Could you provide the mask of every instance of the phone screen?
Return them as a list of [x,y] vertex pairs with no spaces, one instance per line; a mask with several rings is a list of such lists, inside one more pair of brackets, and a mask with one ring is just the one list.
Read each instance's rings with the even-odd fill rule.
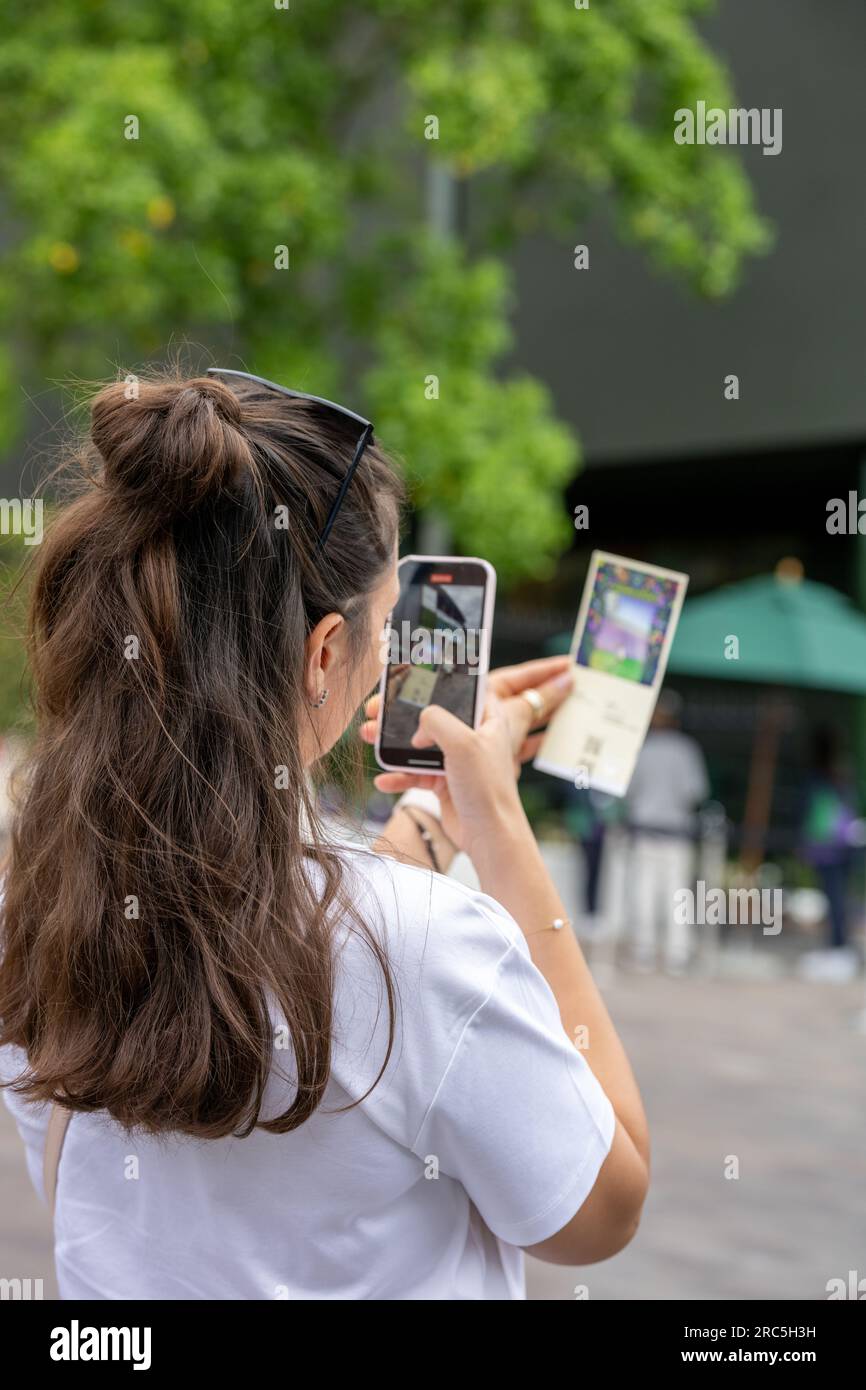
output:
[[423,709],[437,703],[471,726],[476,723],[487,667],[487,616],[492,607],[494,573],[488,564],[474,559],[443,559],[436,557],[407,557],[399,565],[400,595],[387,628],[381,724],[376,756],[385,766],[442,771],[443,757],[438,748],[416,749],[410,745]]

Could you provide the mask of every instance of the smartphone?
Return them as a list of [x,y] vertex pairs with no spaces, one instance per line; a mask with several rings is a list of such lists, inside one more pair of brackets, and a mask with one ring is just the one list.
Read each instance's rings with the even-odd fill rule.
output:
[[383,668],[375,756],[382,769],[441,775],[444,769],[443,753],[435,746],[416,750],[411,744],[422,710],[431,704],[439,704],[474,728],[481,717],[489,660],[490,638],[497,576],[488,561],[472,557],[407,555],[399,562],[400,595],[384,633]]

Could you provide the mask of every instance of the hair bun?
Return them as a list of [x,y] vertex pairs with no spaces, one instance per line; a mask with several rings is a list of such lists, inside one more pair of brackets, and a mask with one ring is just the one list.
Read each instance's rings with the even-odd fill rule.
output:
[[186,513],[231,484],[252,461],[250,446],[240,428],[243,416],[241,403],[228,386],[212,378],[200,377],[189,380],[157,383],[134,379],[112,384],[98,393],[91,403],[91,438],[104,462],[106,483],[134,502],[152,509],[165,520],[175,513]]

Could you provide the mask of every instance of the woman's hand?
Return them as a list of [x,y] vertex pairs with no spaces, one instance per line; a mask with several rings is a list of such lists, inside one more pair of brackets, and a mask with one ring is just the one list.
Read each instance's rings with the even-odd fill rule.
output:
[[[437,744],[444,753],[445,777],[412,773],[384,772],[375,777],[376,788],[386,792],[402,792],[414,786],[434,791],[440,800],[444,830],[457,845],[471,852],[471,842],[511,816],[523,817],[516,786],[521,764],[534,756],[543,734],[534,731],[544,725],[572,688],[573,660],[569,656],[541,659],[490,672],[484,714],[476,731],[440,706],[432,705],[422,711],[412,745],[419,748]],[[371,743],[375,741],[379,701],[378,694],[367,703],[360,737]],[[537,712],[519,692],[533,688],[537,690],[543,704]]]

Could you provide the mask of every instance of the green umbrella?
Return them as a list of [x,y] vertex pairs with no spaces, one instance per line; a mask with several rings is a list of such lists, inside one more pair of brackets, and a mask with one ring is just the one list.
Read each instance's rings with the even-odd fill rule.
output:
[[671,673],[866,694],[866,618],[845,595],[827,586],[802,579],[790,563],[774,575],[742,581],[686,601],[671,651],[668,669]]
[[[827,586],[803,579],[802,563],[792,558],[781,561],[775,573],[728,585],[685,602],[667,668],[673,674],[751,682],[772,687],[788,686],[838,691],[858,695],[866,694],[866,618],[846,596]],[[744,819],[744,861],[755,867],[761,858],[771,806],[779,742],[785,721],[785,705],[779,696],[764,699],[755,736]],[[563,634],[546,644],[550,652],[569,651],[570,634]]]
[[[801,562],[791,559],[781,561],[775,574],[733,584],[686,602],[673,644],[668,668],[672,673],[760,683],[771,687],[788,686],[838,691],[859,695],[866,693],[866,618],[846,596],[827,586],[804,580]],[[747,868],[755,869],[762,858],[771,809],[779,744],[785,721],[785,706],[778,695],[763,700],[753,747],[744,817],[743,860]]]

